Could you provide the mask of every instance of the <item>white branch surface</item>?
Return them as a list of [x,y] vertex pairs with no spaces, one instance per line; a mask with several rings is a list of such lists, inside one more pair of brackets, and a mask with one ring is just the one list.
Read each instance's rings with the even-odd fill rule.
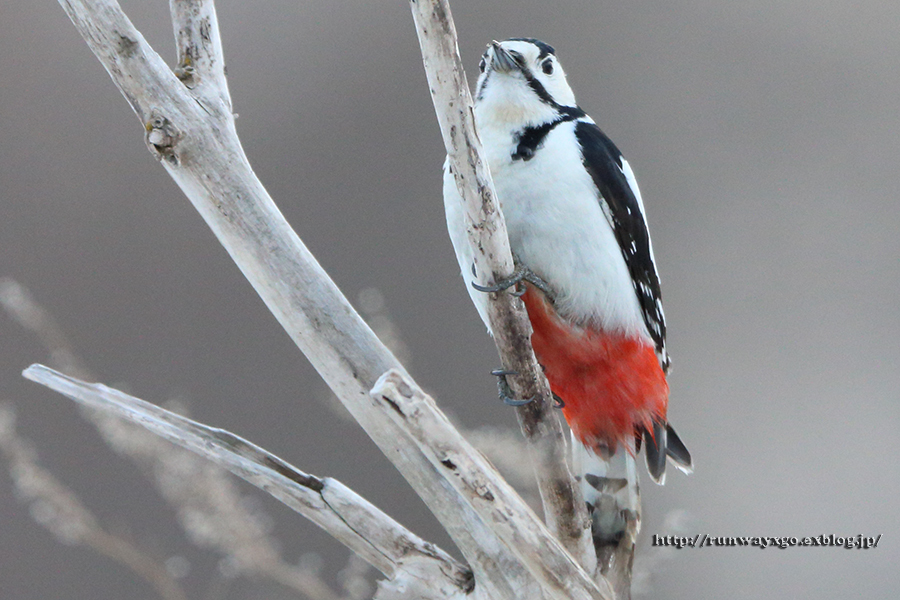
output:
[[[456,32],[447,0],[410,0],[432,98],[450,163],[464,206],[470,243],[475,259],[476,279],[484,286],[513,275],[514,267],[506,227],[480,141],[475,128],[473,103],[459,53]],[[568,465],[567,436],[555,412],[550,388],[531,346],[531,325],[522,302],[508,293],[490,294],[489,316],[494,339],[504,367],[521,375],[508,378],[513,392],[520,398],[536,397],[535,401],[516,409],[520,425],[529,446],[529,456],[535,467],[547,525],[574,557],[591,573],[596,569],[596,557],[592,541],[590,523],[580,488],[574,480]]]
[[456,491],[467,501],[484,521],[490,523],[500,539],[537,579],[546,598],[570,599],[615,598],[612,588],[602,579],[599,587],[563,547],[487,459],[462,437],[430,398],[409,378],[399,371],[390,371],[381,377],[371,393],[383,411],[410,433],[422,452],[434,466],[444,472]]
[[463,593],[471,588],[471,573],[443,550],[421,539],[337,480],[305,474],[276,456],[230,432],[204,425],[101,384],[90,384],[40,365],[33,365],[22,373],[25,377],[56,391],[85,406],[105,411],[143,427],[159,436],[206,458],[268,493],[321,527],[390,579],[400,577],[408,585],[413,574],[427,584],[426,588],[438,592],[432,598],[447,598],[448,592]]

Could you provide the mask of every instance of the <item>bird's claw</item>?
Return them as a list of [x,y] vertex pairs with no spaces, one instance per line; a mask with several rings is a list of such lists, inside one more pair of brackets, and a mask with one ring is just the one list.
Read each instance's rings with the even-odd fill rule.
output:
[[532,271],[526,267],[518,267],[511,277],[501,280],[492,286],[483,286],[475,282],[471,282],[472,287],[476,290],[485,293],[498,293],[506,290],[510,288],[514,288],[511,294],[516,297],[520,297],[525,294],[527,290],[523,287],[519,287],[519,283],[526,282],[531,283],[545,294],[548,298],[552,298],[553,294],[549,284]]
[[[498,293],[517,285],[521,281],[521,277],[514,274],[512,277],[501,281],[494,285],[490,286],[483,286],[474,282],[471,283],[472,287],[478,291],[485,293]],[[512,293],[518,293],[518,289]]]
[[503,403],[509,406],[518,407],[526,405],[534,401],[537,396],[532,396],[531,398],[520,400],[508,397],[502,397]]
[[511,375],[518,375],[520,372],[511,370],[506,370],[502,369],[495,369],[491,371],[491,374],[498,377],[505,377]]
[[498,377],[498,396],[503,403],[509,406],[517,407],[526,405],[534,401],[536,396],[525,399],[516,399],[510,387],[506,378],[509,375],[516,375],[520,374],[516,371],[500,369],[491,370],[491,374]]

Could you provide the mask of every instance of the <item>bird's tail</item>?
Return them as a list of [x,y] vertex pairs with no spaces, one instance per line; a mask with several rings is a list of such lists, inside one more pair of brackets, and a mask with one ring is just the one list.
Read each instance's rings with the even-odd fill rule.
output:
[[652,432],[644,429],[643,436],[643,442],[648,470],[653,480],[661,486],[665,481],[665,470],[667,459],[671,459],[675,467],[687,474],[693,473],[692,457],[686,447],[670,424],[660,419],[656,419],[653,423]]
[[692,460],[689,452],[673,428],[664,421],[656,420],[653,426],[653,432],[644,432],[643,438],[628,439],[626,447],[620,446],[615,453],[610,453],[606,447],[587,447],[573,436],[574,460],[575,471],[580,477],[582,490],[592,521],[594,542],[598,549],[604,545],[617,546],[624,540],[633,545],[640,529],[641,510],[639,477],[636,462],[636,456],[643,445],[649,474],[655,483],[664,484],[667,458],[680,470],[686,473],[692,473]]
[[632,545],[640,528],[640,493],[638,476],[635,461],[635,448],[626,449],[620,447],[616,453],[611,455],[598,449],[587,447],[578,440],[573,438],[575,472],[580,476],[582,491],[592,522],[592,528],[595,546],[617,546],[626,536]]

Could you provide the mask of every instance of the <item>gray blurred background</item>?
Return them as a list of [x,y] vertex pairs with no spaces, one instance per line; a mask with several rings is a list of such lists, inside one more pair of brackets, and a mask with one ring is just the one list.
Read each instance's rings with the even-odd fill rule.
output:
[[[674,365],[670,416],[695,456],[695,475],[672,474],[664,488],[644,485],[644,526],[638,560],[654,571],[645,598],[896,598],[900,557],[900,401],[900,251],[897,158],[900,154],[900,5],[887,2],[643,0],[632,2],[454,2],[463,58],[473,79],[485,42],[530,35],[555,45],[580,102],[634,164],[645,200],[661,275]],[[0,275],[16,278],[54,315],[98,377],[155,403],[178,397],[199,420],[237,432],[312,473],[337,477],[424,537],[452,549],[434,519],[361,431],[329,407],[320,380],[231,262],[195,211],[144,147],[140,124],[55,2],[3,2],[0,25]],[[238,129],[255,170],[301,237],[353,303],[362,290],[376,287],[410,352],[411,371],[465,427],[514,426],[514,411],[497,403],[491,370],[499,362],[464,289],[443,222],[440,167],[444,155],[406,2],[220,2],[218,6]],[[208,597],[218,558],[190,547],[168,508],[132,464],[111,452],[69,402],[19,377],[25,365],[50,359],[34,337],[0,313],[0,396],[17,407],[19,434],[33,439],[43,464],[71,488],[108,528],[137,541],[156,557],[184,556],[192,566],[184,584],[194,599]],[[0,481],[0,599],[154,598],[153,591],[127,571],[82,547],[64,546],[34,522],[16,499],[4,464]],[[652,534],[791,536],[884,534],[876,550],[708,548],[662,554],[648,547]],[[331,580],[343,566],[347,554],[321,532],[269,498],[262,498],[289,561],[317,551]],[[154,47],[171,63],[174,53],[166,2],[144,0],[123,6]],[[222,598],[258,597],[253,584],[237,582]]]

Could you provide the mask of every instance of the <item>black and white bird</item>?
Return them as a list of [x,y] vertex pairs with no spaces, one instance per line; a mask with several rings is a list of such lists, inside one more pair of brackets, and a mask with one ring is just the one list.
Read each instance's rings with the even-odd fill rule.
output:
[[[631,166],[590,117],[579,108],[553,47],[536,39],[518,38],[490,43],[481,60],[475,103],[476,124],[507,226],[511,248],[520,273],[524,272],[524,300],[534,331],[532,344],[571,430],[584,449],[579,458],[587,481],[598,481],[608,460],[619,452],[634,470],[634,456],[643,444],[651,477],[663,484],[667,456],[686,473],[693,469],[690,454],[667,421],[669,358],[666,349],[666,328],[659,283],[642,198]],[[448,229],[464,278],[471,283],[473,257],[467,241],[466,226],[454,178],[445,165],[444,194]],[[487,295],[473,285],[466,285],[473,302],[487,326]]]

